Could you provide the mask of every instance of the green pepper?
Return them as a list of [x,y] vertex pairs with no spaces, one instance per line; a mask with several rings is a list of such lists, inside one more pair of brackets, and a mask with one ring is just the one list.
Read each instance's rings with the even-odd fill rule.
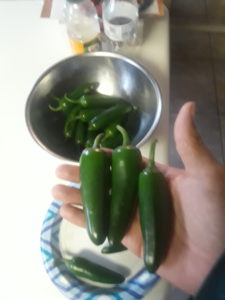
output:
[[108,219],[109,201],[110,183],[111,179],[110,164],[110,158],[106,152],[99,148],[99,142],[103,134],[99,134],[96,138],[93,147],[84,149],[81,155],[80,162],[80,169],[81,191],[84,212],[87,230],[90,238],[94,244],[99,245],[103,243],[106,237],[108,230]]
[[100,147],[111,148],[109,149],[114,149],[122,144],[123,139],[122,138],[121,134],[118,132],[117,125],[119,125],[120,122],[116,121],[118,122],[115,122],[106,127],[104,131],[104,135],[100,143]]
[[53,106],[49,104],[49,109],[55,112],[62,111],[66,111],[70,109],[71,107],[71,103],[64,97],[58,98],[60,97],[54,97],[54,100],[58,101],[57,102],[57,106]]
[[[96,137],[99,133],[100,132],[93,131],[89,131],[88,129],[85,143],[85,147],[87,147],[85,148],[92,147],[94,143],[94,141]],[[100,145],[101,148],[101,141],[99,145]]]
[[110,125],[106,127],[104,131],[104,136],[102,140],[103,141],[111,137],[115,136],[118,132],[117,125],[120,125],[120,122],[116,121],[117,122],[114,122],[110,124],[108,124]]
[[127,250],[127,248],[121,243],[114,245],[108,245],[102,248],[101,253],[106,254],[110,254],[119,252]]
[[72,108],[66,119],[66,121],[64,125],[64,137],[68,138],[72,137],[73,134],[75,129],[77,116],[80,110],[80,107],[77,105]]
[[141,168],[141,163],[142,159],[140,150],[137,148],[129,145],[129,138],[127,132],[122,127],[118,125],[117,128],[121,133],[123,137],[123,142],[122,146],[116,148],[112,153],[112,186],[111,197],[109,226],[108,239],[110,245],[115,245],[120,243],[128,228],[133,216],[137,202],[138,182],[138,176],[140,172]]
[[97,82],[88,82],[90,83],[85,83],[75,89],[71,92],[65,95],[67,99],[67,97],[72,100],[76,100],[80,98],[82,96],[86,94],[88,94],[92,92],[96,91],[96,90],[99,85],[99,83]]
[[156,140],[151,143],[149,161],[147,167],[139,174],[139,209],[141,229],[144,243],[144,259],[145,265],[149,272],[154,273],[162,262],[166,254],[167,246],[171,231],[171,225],[172,209],[169,188],[166,180],[163,174],[159,171],[155,165],[154,158],[155,154]]
[[112,270],[102,266],[102,265],[95,263],[85,258],[78,256],[75,257],[71,259],[62,259],[68,269],[73,275],[91,280],[96,282],[108,284],[121,284],[126,279],[121,274]]
[[124,101],[120,98],[110,96],[106,95],[99,94],[95,93],[97,94],[91,94],[83,95],[83,96],[79,98],[73,99],[66,95],[65,97],[69,103],[70,102],[76,104],[78,104],[85,108],[101,108],[99,107],[105,108],[110,107],[116,104],[123,102]]
[[77,119],[81,120],[83,122],[87,122],[91,121],[92,118],[96,116],[104,110],[97,108],[91,108],[89,109],[82,109],[77,117]]
[[85,123],[79,120],[78,121],[76,125],[75,132],[75,142],[76,144],[84,146],[86,141],[86,133],[87,127]]
[[[113,149],[114,149],[122,144],[123,140],[121,134],[120,135],[117,131],[114,136],[109,137],[105,139],[105,138],[102,139],[100,143],[100,147],[108,148]],[[94,131],[89,131],[92,132],[96,132]]]
[[110,124],[114,122],[119,118],[125,115],[133,110],[133,106],[129,103],[124,101],[122,102],[104,110],[104,111],[92,119],[89,123],[89,130],[96,130],[103,129]]

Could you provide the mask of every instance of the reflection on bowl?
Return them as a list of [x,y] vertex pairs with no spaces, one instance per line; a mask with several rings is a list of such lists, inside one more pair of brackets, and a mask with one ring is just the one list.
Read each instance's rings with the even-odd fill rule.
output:
[[53,96],[61,97],[67,92],[87,82],[99,82],[97,92],[108,95],[120,97],[126,101],[135,105],[139,109],[129,114],[125,126],[131,138],[131,143],[139,147],[148,139],[156,127],[160,117],[162,104],[159,88],[155,80],[144,68],[134,61],[124,56],[115,53],[103,52],[94,52],[71,57],[63,60],[54,65],[41,75],[35,84],[28,98],[26,106],[26,121],[30,132],[34,139],[39,145],[50,153],[64,159],[78,161],[82,150],[81,147],[74,145],[74,141],[64,138],[62,129],[64,121],[59,113],[57,114],[49,109],[49,104],[54,104]]

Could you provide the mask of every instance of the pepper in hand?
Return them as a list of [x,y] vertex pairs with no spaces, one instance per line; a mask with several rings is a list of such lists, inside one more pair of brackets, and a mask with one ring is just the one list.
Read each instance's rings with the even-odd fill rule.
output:
[[127,133],[124,128],[118,125],[117,128],[121,133],[123,137],[123,142],[122,146],[116,148],[112,153],[112,186],[110,210],[110,220],[109,227],[108,240],[110,245],[115,245],[119,244],[125,234],[132,219],[135,208],[137,203],[138,181],[138,176],[140,172],[141,168],[141,153],[139,149],[130,145],[129,138]]
[[171,233],[172,225],[171,221],[172,213],[171,197],[167,182],[163,174],[159,171],[155,165],[154,157],[155,155],[155,149],[157,140],[154,140],[151,145],[148,166],[139,174],[139,209],[141,229],[144,242],[144,259],[145,265],[149,272],[154,273],[162,262],[165,256],[167,249],[167,244]]
[[83,206],[88,234],[90,238],[94,244],[99,245],[103,243],[106,237],[108,230],[108,219],[109,199],[110,183],[111,179],[110,164],[111,160],[107,153],[101,149],[98,146],[103,134],[99,134],[96,138],[93,147],[84,149],[81,155],[80,164],[81,193],[82,197]]
[[119,243],[115,245],[107,245],[105,246],[101,249],[101,253],[105,254],[109,254],[116,253],[127,250],[127,248],[121,243]]

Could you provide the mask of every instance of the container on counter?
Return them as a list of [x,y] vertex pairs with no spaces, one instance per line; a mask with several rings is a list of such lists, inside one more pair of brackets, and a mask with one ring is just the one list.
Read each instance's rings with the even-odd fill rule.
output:
[[137,37],[138,20],[139,16],[138,8],[138,4],[136,0],[104,0],[102,7],[102,15],[104,31],[105,34],[109,40],[110,48],[116,51],[128,46],[129,47],[135,44]]
[[66,21],[67,31],[69,38],[72,50],[74,54],[79,54],[87,52],[97,51],[101,50],[100,30],[100,26],[98,17],[95,5],[91,0],[67,0],[66,5]]

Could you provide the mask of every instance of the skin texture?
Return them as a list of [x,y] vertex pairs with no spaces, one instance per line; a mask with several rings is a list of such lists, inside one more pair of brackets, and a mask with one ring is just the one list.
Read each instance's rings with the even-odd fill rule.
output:
[[[200,287],[208,273],[219,257],[225,250],[225,236],[224,232],[225,224],[225,168],[217,162],[210,152],[202,142],[193,123],[193,119],[195,108],[194,102],[188,102],[183,105],[178,114],[174,128],[174,135],[177,151],[183,161],[184,169],[178,169],[168,166],[157,164],[158,168],[165,176],[168,181],[172,196],[172,203],[174,210],[174,230],[169,244],[169,248],[165,259],[156,272],[162,277],[177,287],[190,294],[195,294]],[[56,185],[52,191],[54,197],[59,200],[64,201],[60,211],[61,216],[71,222],[79,226],[85,226],[84,217],[82,211],[72,206],[73,203],[81,204],[82,202],[79,190],[63,185]],[[128,249],[138,256],[142,257],[143,251],[143,243],[141,235],[140,226],[137,213],[129,229],[122,242]],[[56,173],[59,178],[69,181],[79,182],[79,167],[68,165],[62,165],[57,168]],[[146,160],[142,159],[145,165]]]

